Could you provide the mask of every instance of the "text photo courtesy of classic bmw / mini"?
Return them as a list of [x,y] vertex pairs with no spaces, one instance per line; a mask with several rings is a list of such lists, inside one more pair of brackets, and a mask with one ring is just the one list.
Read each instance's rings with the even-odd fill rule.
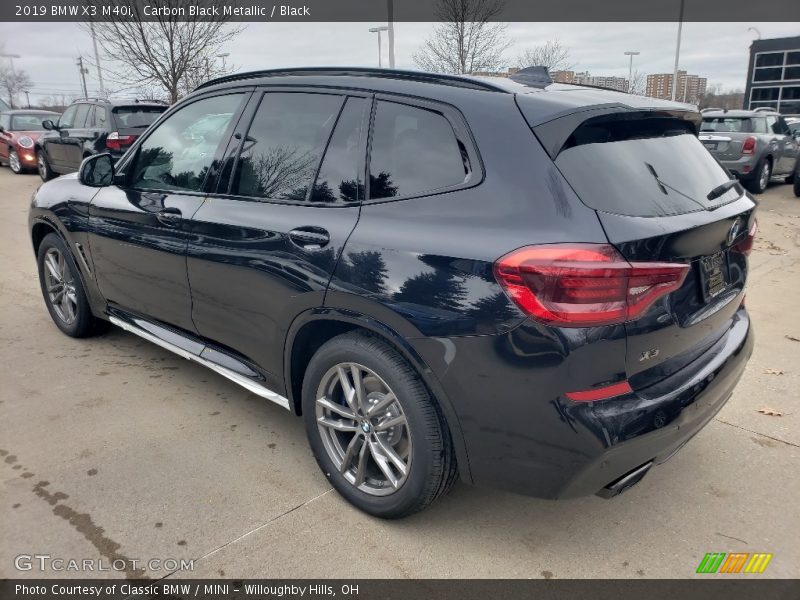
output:
[[781,0],[761,4],[698,0],[531,3],[520,0],[345,0],[276,4],[214,0],[51,0],[15,3],[0,6],[0,587],[6,596],[259,598],[321,596],[469,598],[597,594],[637,597],[667,592],[652,580],[672,579],[672,594],[797,598],[800,573],[800,322],[795,317],[800,278],[800,6]]

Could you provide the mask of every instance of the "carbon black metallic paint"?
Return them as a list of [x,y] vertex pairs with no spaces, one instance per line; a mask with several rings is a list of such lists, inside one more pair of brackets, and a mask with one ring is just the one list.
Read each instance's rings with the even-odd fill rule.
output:
[[[336,207],[259,202],[220,195],[214,177],[225,170],[230,151],[222,147],[202,194],[140,193],[117,186],[95,190],[81,186],[73,176],[62,177],[40,188],[29,213],[35,242],[45,226],[60,232],[71,248],[87,248],[86,262],[77,260],[95,315],[131,314],[151,320],[184,338],[214,347],[222,359],[253,368],[250,375],[289,400],[299,412],[295,381],[302,366],[293,364],[296,341],[319,322],[361,327],[388,340],[408,359],[441,404],[454,440],[461,476],[465,480],[544,497],[565,497],[592,493],[640,465],[666,459],[719,411],[741,374],[754,342],[741,300],[746,270],[745,258],[732,254],[734,281],[729,294],[712,305],[716,311],[696,331],[699,353],[689,357],[669,351],[670,328],[680,327],[666,298],[656,303],[639,321],[625,325],[571,329],[550,328],[528,319],[504,293],[491,274],[494,261],[511,250],[534,243],[576,242],[615,243],[630,260],[680,252],[688,259],[715,250],[704,245],[737,218],[751,222],[754,203],[747,197],[718,210],[711,219],[706,212],[649,220],[598,213],[582,204],[531,131],[513,95],[393,79],[326,76],[313,78],[288,76],[241,85],[215,86],[194,96],[228,90],[308,89],[312,84],[336,93],[401,95],[405,102],[440,102],[462,113],[481,163],[482,180],[472,187],[425,196]],[[589,388],[630,377],[635,393],[609,402],[577,403],[564,399],[565,391]],[[319,249],[298,247],[288,232],[309,225],[327,230],[331,242]],[[664,353],[654,365],[641,366],[633,359],[657,340]],[[705,308],[687,292],[684,318],[699,317]],[[166,226],[156,215],[169,207],[181,210],[182,220]],[[123,172],[141,139],[118,165]],[[252,98],[242,113],[253,110]],[[383,268],[361,269],[366,263]]]

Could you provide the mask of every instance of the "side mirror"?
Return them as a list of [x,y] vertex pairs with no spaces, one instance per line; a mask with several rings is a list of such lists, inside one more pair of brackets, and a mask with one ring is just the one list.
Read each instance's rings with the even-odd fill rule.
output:
[[57,128],[53,121],[48,119],[49,120],[46,120],[42,121],[42,125],[45,130],[53,130]]
[[1,124],[0,126],[0,132],[4,132],[5,130],[5,129]]
[[79,171],[79,180],[81,184],[92,187],[105,187],[114,184],[114,169],[112,156],[108,153],[104,153],[87,157],[81,164]]

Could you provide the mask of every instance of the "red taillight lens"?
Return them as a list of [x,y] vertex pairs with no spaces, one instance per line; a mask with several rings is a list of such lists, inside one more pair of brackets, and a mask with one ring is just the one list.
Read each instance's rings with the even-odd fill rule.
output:
[[666,263],[629,263],[613,246],[602,244],[553,244],[520,248],[499,259],[494,266],[495,277],[506,292],[524,312],[547,324],[568,327],[580,327],[618,324],[637,318],[659,298],[679,288],[682,284],[689,270],[689,265]]
[[130,146],[137,137],[132,135],[121,136],[116,132],[111,132],[106,139],[106,145],[109,150],[120,150],[124,147]]
[[754,240],[758,230],[757,221],[754,219],[751,227],[746,237],[741,241],[735,244],[731,248],[731,250],[745,255],[750,255],[754,245]]
[[742,146],[742,154],[753,154],[755,151],[757,141],[755,137],[750,136],[745,139]]

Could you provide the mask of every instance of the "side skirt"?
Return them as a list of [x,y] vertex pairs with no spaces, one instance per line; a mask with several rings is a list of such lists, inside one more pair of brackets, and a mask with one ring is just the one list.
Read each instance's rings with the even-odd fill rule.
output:
[[[204,357],[199,355],[206,347],[202,348],[198,354],[168,341],[130,321],[124,320],[114,315],[110,315],[109,320],[115,325],[144,339],[170,351],[182,357],[196,362],[218,373],[255,394],[277,404],[286,409],[290,409],[289,400],[267,388],[250,378]],[[148,329],[155,329],[158,327],[148,323]]]

